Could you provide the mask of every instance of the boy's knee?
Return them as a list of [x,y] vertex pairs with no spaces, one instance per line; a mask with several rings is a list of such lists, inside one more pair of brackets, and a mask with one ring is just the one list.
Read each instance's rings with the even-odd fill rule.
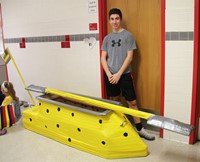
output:
[[136,100],[132,100],[134,101],[127,101],[129,106],[129,107],[133,108],[137,108],[137,104]]

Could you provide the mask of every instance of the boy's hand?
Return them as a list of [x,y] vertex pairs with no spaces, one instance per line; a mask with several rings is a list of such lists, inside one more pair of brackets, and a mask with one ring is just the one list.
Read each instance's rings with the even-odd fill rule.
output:
[[121,76],[122,75],[120,75],[117,73],[113,74],[110,78],[109,76],[109,82],[112,84],[117,84]]

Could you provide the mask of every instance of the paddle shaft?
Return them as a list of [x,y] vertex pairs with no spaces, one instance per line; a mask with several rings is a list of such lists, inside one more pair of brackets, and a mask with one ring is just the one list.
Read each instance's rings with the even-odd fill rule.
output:
[[[24,78],[23,78],[21,73],[12,55],[8,48],[5,50],[7,50],[9,55],[10,55],[11,60],[12,60],[15,67],[21,79],[24,86],[25,88],[26,86],[26,84]],[[36,104],[30,92],[28,90],[27,92],[33,104],[36,105]]]
[[101,108],[115,111],[123,113],[134,116],[142,118],[147,120],[153,114],[145,112],[144,112],[137,110],[136,110],[129,108],[124,107],[109,103],[98,100],[97,100],[90,98],[69,93],[65,92],[64,92],[50,88],[46,88],[45,91],[45,93],[50,94],[52,94],[60,96],[70,100],[76,102],[88,105],[95,106]]

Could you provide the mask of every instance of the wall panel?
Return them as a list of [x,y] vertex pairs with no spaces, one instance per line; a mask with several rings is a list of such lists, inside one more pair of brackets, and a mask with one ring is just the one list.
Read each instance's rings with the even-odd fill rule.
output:
[[[101,97],[100,64],[99,48],[98,33],[98,3],[96,0],[96,6],[94,12],[89,12],[89,0],[60,0],[59,2],[55,0],[14,0],[16,1],[8,0],[6,1],[0,1],[2,6],[3,23],[5,43],[5,46],[9,48],[25,80],[27,85],[32,84],[36,84],[72,92],[94,96]],[[17,94],[22,100],[30,100],[15,69],[11,61],[8,65],[8,72],[10,81],[13,82],[16,88]],[[94,24],[94,28],[90,28],[90,23]],[[92,37],[92,45],[88,44]]]

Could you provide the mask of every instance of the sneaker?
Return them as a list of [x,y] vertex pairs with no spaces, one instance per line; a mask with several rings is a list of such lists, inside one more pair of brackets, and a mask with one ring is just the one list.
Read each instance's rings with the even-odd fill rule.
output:
[[138,135],[139,133],[140,137],[147,139],[145,140],[155,140],[155,136],[151,134],[149,134],[143,127],[139,132],[138,130]]
[[7,130],[5,129],[0,129],[0,136],[6,134],[7,132]]

